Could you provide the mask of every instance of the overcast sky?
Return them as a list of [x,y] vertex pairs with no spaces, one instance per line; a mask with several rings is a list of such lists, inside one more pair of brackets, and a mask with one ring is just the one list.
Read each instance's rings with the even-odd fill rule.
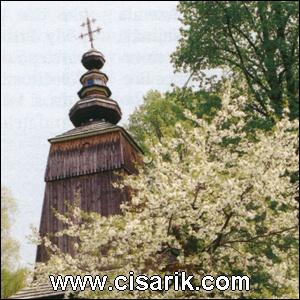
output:
[[17,201],[18,211],[13,224],[13,235],[21,244],[21,260],[23,264],[34,263],[36,247],[30,244],[27,238],[31,231],[30,225],[39,226],[44,190],[44,174],[49,148],[47,139],[74,127],[68,119],[68,111],[78,99],[76,94],[80,88],[79,78],[86,71],[80,62],[82,54],[89,49],[89,42],[78,38],[79,34],[85,30],[80,26],[87,16],[97,19],[96,25],[102,28],[101,33],[96,35],[95,47],[103,53],[106,59],[106,63],[103,69],[110,79],[108,84],[112,92],[112,98],[117,100],[123,112],[123,118],[120,124],[125,124],[129,114],[133,112],[135,107],[143,103],[143,96],[151,89],[157,89],[163,92],[169,89],[172,82],[180,86],[186,81],[187,75],[173,73],[173,68],[170,62],[170,54],[175,50],[179,36],[179,16],[176,10],[177,2],[173,1],[164,2],[138,1],[107,2],[95,1],[23,2],[3,1],[1,5],[1,37],[2,85],[1,94],[2,98],[1,109],[1,157],[2,165],[1,172],[2,184],[8,187]]

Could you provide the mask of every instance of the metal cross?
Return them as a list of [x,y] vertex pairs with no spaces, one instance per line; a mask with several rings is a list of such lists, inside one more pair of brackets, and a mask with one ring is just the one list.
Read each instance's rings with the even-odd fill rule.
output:
[[82,27],[87,26],[88,32],[84,34],[80,33],[82,34],[78,37],[83,39],[85,36],[89,36],[89,40],[91,44],[91,47],[94,48],[93,43],[94,38],[93,37],[93,33],[98,32],[100,32],[101,28],[99,27],[96,28],[98,29],[92,30],[91,25],[91,23],[93,23],[97,20],[93,19],[91,20],[87,17],[86,23],[82,23],[81,25]]

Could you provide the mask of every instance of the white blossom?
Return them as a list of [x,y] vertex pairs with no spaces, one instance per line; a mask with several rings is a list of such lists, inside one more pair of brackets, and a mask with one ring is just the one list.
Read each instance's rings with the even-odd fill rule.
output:
[[[84,274],[88,271],[94,274],[103,274],[105,270],[110,269],[112,274],[125,274],[132,270],[136,273],[153,273],[163,274],[180,269],[196,275],[228,275],[243,274],[255,278],[264,277],[263,281],[253,279],[252,291],[243,293],[244,297],[254,297],[260,293],[263,294],[267,286],[277,287],[283,297],[294,297],[297,293],[297,273],[295,265],[298,253],[295,245],[298,234],[298,203],[295,199],[297,184],[292,182],[289,175],[298,170],[298,121],[292,122],[285,118],[277,123],[271,131],[258,131],[256,135],[257,140],[253,141],[247,138],[244,129],[244,112],[240,109],[246,100],[242,97],[231,99],[230,88],[225,95],[223,108],[210,123],[203,120],[198,120],[187,111],[186,116],[196,121],[199,126],[187,131],[180,123],[176,124],[177,138],[166,138],[151,148],[152,158],[141,169],[138,175],[131,175],[126,178],[124,184],[135,189],[131,202],[122,204],[123,215],[104,217],[94,214],[85,221],[86,226],[63,217],[59,219],[70,226],[63,233],[73,237],[79,237],[76,255],[72,257],[68,254],[54,252],[47,264],[40,264],[37,269],[40,281],[49,274]],[[162,294],[148,291],[143,293],[115,292],[87,293],[90,298],[106,297],[111,298],[146,297],[158,298],[191,297],[208,298],[208,294],[202,290],[196,293],[180,292],[171,290]],[[242,296],[241,292],[215,292],[214,297],[221,298],[238,298]],[[239,142],[225,146],[222,142],[225,137],[237,138]],[[223,127],[224,123],[230,121],[233,117],[239,119],[228,127]],[[74,211],[78,217],[81,213],[76,207]]]

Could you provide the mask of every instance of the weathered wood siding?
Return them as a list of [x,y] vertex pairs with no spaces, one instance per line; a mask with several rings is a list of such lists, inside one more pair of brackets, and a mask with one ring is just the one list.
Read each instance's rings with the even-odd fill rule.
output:
[[[124,201],[128,200],[130,194],[126,191],[121,191],[113,187],[112,183],[120,180],[120,176],[116,173],[122,174],[135,172],[134,161],[140,161],[138,152],[120,131],[102,134],[95,136],[85,137],[51,144],[45,176],[46,185],[40,227],[40,232],[41,236],[57,232],[63,228],[63,224],[57,220],[54,214],[53,209],[63,214],[67,212],[67,202],[73,203],[78,192],[80,196],[80,206],[83,210],[97,212],[105,216],[120,213],[120,204]],[[53,240],[63,252],[73,253],[72,246],[72,241],[68,237],[53,238]],[[36,260],[39,261],[46,261],[48,257],[46,250],[43,246],[38,246]]]
[[45,181],[50,181],[55,180],[99,172],[120,168],[124,162],[122,158],[121,149],[121,134],[118,130],[118,132],[107,133],[99,136],[84,137],[80,139],[51,144],[51,146],[45,176]]
[[129,172],[130,173],[135,173],[136,171],[136,165],[141,163],[142,161],[141,159],[142,157],[139,152],[137,152],[133,146],[129,143],[128,143],[126,138],[122,135],[120,135],[121,145],[121,150],[123,158],[123,165]]

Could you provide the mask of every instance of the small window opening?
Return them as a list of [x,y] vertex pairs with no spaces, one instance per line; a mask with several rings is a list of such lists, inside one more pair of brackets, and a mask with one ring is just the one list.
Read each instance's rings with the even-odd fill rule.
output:
[[88,78],[87,83],[88,86],[93,85],[94,81],[93,79],[89,79]]

